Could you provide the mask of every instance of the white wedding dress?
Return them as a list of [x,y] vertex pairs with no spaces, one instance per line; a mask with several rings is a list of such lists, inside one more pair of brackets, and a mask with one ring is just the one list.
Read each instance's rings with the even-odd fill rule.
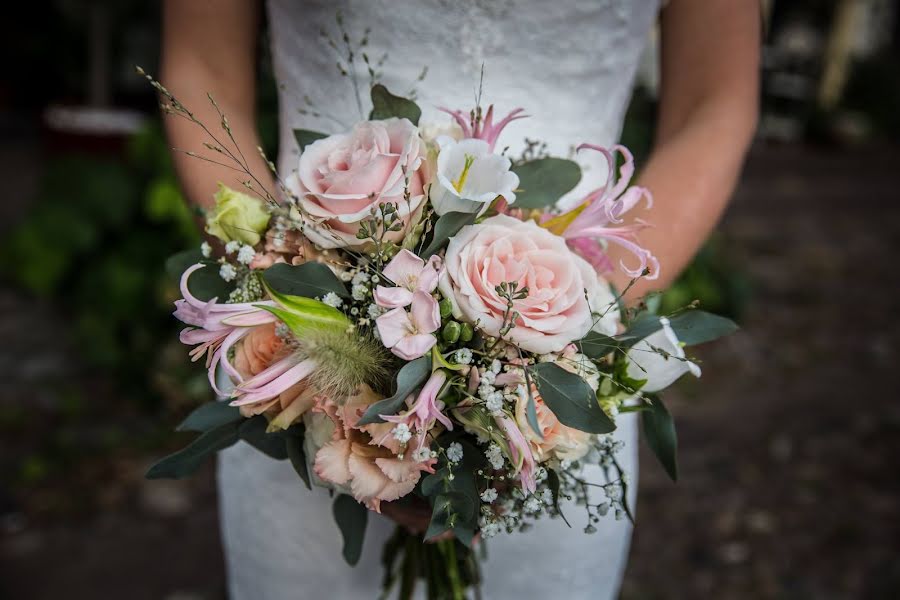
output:
[[[291,130],[299,127],[335,133],[361,118],[349,77],[339,74],[336,54],[319,32],[325,28],[340,43],[335,24],[336,8],[341,7],[345,26],[355,41],[371,27],[366,51],[372,61],[387,52],[381,81],[396,94],[405,94],[415,85],[423,123],[450,121],[436,106],[468,110],[474,105],[482,64],[484,68],[482,105],[494,104],[499,115],[523,106],[531,118],[514,122],[505,131],[497,148],[509,145],[511,156],[521,154],[525,136],[547,142],[550,154],[567,157],[580,142],[610,145],[618,138],[640,57],[659,8],[656,0],[268,0],[273,60],[280,93],[281,154],[278,163],[283,174],[295,170],[298,152]],[[332,516],[330,495],[323,489],[306,490],[288,462],[272,460],[242,442],[221,454],[219,468],[221,520],[231,600],[368,599],[377,597],[381,579],[380,550],[394,523],[371,513],[362,558],[354,569],[346,565],[341,556],[341,538]],[[600,599],[616,597],[626,562],[632,526],[625,520],[602,519],[593,535],[584,534],[584,509],[573,505],[563,509],[573,526],[571,530],[560,520],[543,519],[527,533],[503,534],[488,540],[482,595],[486,600],[524,600],[532,598]],[[622,415],[616,435],[627,444],[618,459],[637,483],[637,428],[634,415]],[[606,166],[595,156],[578,157],[587,170],[577,192],[600,186],[606,176]],[[368,89],[368,76],[360,66],[360,88]],[[597,469],[586,474],[589,480],[604,481]],[[306,96],[322,118],[308,114]],[[429,71],[423,82],[416,81],[424,65]],[[634,484],[628,501],[635,506]]]

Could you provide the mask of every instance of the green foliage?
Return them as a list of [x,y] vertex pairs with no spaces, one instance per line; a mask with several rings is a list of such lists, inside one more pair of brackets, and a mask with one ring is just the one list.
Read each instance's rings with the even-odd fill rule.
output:
[[287,455],[293,467],[308,489],[312,490],[306,455],[304,448],[305,427],[301,424],[297,424],[287,430],[285,441]]
[[357,564],[361,555],[368,518],[368,509],[353,498],[345,494],[341,494],[336,497],[333,506],[333,514],[343,538],[343,555],[347,563],[353,566]]
[[615,425],[601,408],[591,387],[579,376],[564,369],[553,363],[539,363],[528,369],[545,404],[563,424],[588,433],[608,433],[615,430]]
[[307,146],[320,139],[327,137],[327,134],[309,130],[301,129],[294,129],[293,132],[298,145],[301,151],[306,149]]
[[[699,310],[688,310],[670,317],[669,321],[680,342],[687,346],[695,345],[711,341],[735,332],[739,328],[734,322],[726,318]],[[651,314],[644,314],[630,325],[626,332],[614,338],[628,347],[662,328],[659,317]]]
[[392,415],[397,413],[404,404],[406,398],[425,383],[432,371],[432,363],[430,355],[426,355],[405,364],[399,371],[397,375],[397,384],[395,392],[392,396],[371,404],[357,424],[362,425],[384,422],[379,415],[384,414]]
[[219,267],[214,261],[204,260],[199,250],[185,250],[167,258],[165,265],[165,271],[173,283],[178,283],[185,270],[197,263],[201,263],[207,266],[192,273],[188,279],[187,286],[189,291],[200,300],[207,301],[217,297],[221,301],[226,301],[235,285],[225,281],[219,276]]
[[477,527],[478,511],[480,500],[475,477],[477,472],[486,467],[486,460],[483,453],[464,438],[456,434],[449,434],[440,437],[437,443],[444,449],[452,443],[459,443],[463,448],[463,457],[459,464],[450,466],[443,452],[439,468],[422,480],[421,489],[422,495],[429,499],[432,506],[432,518],[424,537],[428,539],[447,531],[452,530],[456,538],[466,546],[470,547]]
[[310,298],[320,297],[332,292],[344,298],[350,297],[345,285],[341,282],[327,266],[317,262],[309,262],[301,265],[275,264],[263,272],[263,278],[267,286],[272,290],[281,294],[295,296],[302,296]]
[[187,416],[177,428],[178,431],[183,431],[204,432],[242,419],[239,408],[230,406],[228,402],[220,401],[212,401],[201,405]]
[[650,409],[641,411],[641,417],[644,433],[647,443],[671,479],[676,482],[678,477],[677,456],[677,438],[673,420],[660,398],[654,395],[646,405]]
[[399,118],[405,118],[411,121],[416,126],[421,115],[421,110],[416,103],[408,99],[391,94],[384,85],[376,84],[371,88],[371,97],[373,108],[369,116],[370,119],[377,120],[389,119],[394,117]]
[[551,157],[546,157],[515,165],[512,169],[519,177],[519,190],[516,195],[515,206],[519,208],[534,209],[540,209],[554,205],[562,196],[575,188],[581,179],[581,170],[578,164],[570,160]]
[[150,467],[146,474],[147,478],[152,479],[167,478],[180,479],[191,475],[213,454],[236,443],[239,439],[239,422],[230,422],[205,432],[198,437],[185,448],[165,457]]
[[450,238],[454,236],[465,226],[473,224],[476,218],[476,213],[448,212],[438,218],[435,224],[433,237],[431,242],[421,255],[422,258],[427,260],[430,256],[436,253],[447,244]]

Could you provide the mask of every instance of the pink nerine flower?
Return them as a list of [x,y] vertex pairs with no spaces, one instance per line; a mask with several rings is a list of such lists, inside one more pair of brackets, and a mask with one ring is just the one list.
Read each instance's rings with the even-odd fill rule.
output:
[[378,285],[374,293],[374,298],[377,305],[387,308],[407,307],[412,303],[414,292],[421,291],[430,294],[436,289],[439,277],[442,271],[441,260],[440,256],[434,255],[426,262],[407,249],[403,249],[395,256],[383,270],[383,274],[394,283],[396,287],[390,287]]
[[385,436],[383,430],[389,425],[385,424],[368,425],[358,429],[356,425],[368,406],[380,398],[367,386],[363,385],[358,392],[339,405],[330,400],[324,400],[314,409],[326,413],[334,423],[333,439],[316,452],[313,471],[323,480],[338,486],[348,487],[351,494],[370,509],[380,513],[381,501],[393,501],[410,493],[418,482],[422,472],[433,472],[434,458],[418,463],[410,451],[399,455],[399,446],[393,436]]
[[442,412],[445,403],[436,399],[446,379],[446,373],[440,369],[433,373],[421,390],[415,402],[411,402],[413,397],[412,393],[406,401],[410,406],[408,411],[395,415],[379,415],[384,421],[396,424],[405,423],[411,430],[417,433],[419,449],[424,445],[426,434],[439,422],[449,430],[453,429],[452,423]]
[[489,145],[489,151],[493,151],[497,140],[505,127],[512,121],[528,117],[522,114],[524,108],[516,108],[497,124],[493,124],[493,105],[490,105],[483,119],[475,123],[471,115],[459,110],[452,110],[442,107],[438,109],[451,115],[463,131],[464,138],[470,138],[485,140]]
[[536,488],[536,483],[534,475],[535,469],[535,460],[530,445],[514,421],[505,415],[494,419],[504,432],[508,441],[512,461],[516,467],[518,475],[524,491],[529,494],[534,492]]
[[402,307],[396,308],[376,318],[377,329],[383,344],[397,356],[406,360],[412,360],[420,357],[432,349],[437,340],[433,334],[440,326],[440,311],[438,303],[429,293],[417,289],[413,294],[410,312]]
[[205,303],[191,294],[188,285],[189,276],[204,266],[201,262],[187,269],[183,274],[180,281],[180,288],[183,298],[175,302],[174,316],[189,326],[180,332],[181,343],[197,346],[190,353],[193,362],[206,355],[207,359],[208,377],[213,390],[220,395],[226,394],[217,387],[215,373],[220,364],[225,372],[235,381],[242,381],[241,375],[228,360],[229,350],[255,327],[275,322],[277,317],[259,306],[274,306],[274,302],[266,301],[251,303],[221,304],[214,298]]
[[[648,209],[652,206],[652,196],[646,188],[628,185],[634,173],[634,162],[632,154],[624,146],[616,145],[610,150],[596,145],[584,144],[577,149],[593,149],[603,154],[609,164],[610,174],[605,185],[589,194],[581,205],[569,213],[577,215],[560,234],[597,268],[609,268],[609,262],[600,248],[597,240],[618,244],[635,255],[639,262],[637,268],[630,268],[621,262],[622,270],[631,277],[639,277],[647,268],[651,269],[647,279],[656,279],[659,275],[659,262],[651,252],[637,244],[636,233],[649,225],[639,220],[632,225],[623,225],[622,216],[636,206],[645,197]],[[615,152],[621,153],[625,160],[616,178],[615,172]],[[553,220],[566,220],[565,214]]]

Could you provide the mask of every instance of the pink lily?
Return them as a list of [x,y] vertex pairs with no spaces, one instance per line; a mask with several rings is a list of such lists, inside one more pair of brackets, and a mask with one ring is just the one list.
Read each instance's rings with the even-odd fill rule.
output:
[[188,282],[190,275],[206,265],[199,263],[187,269],[183,274],[180,281],[180,288],[183,298],[175,302],[174,316],[189,326],[180,332],[180,341],[185,344],[197,346],[189,352],[193,362],[205,355],[209,381],[214,391],[220,395],[226,395],[217,387],[215,374],[217,366],[221,364],[224,371],[236,381],[242,381],[240,375],[227,358],[230,348],[248,333],[253,327],[274,322],[278,318],[260,306],[274,306],[274,302],[266,301],[250,303],[220,304],[215,297],[207,302],[200,300],[190,293]]
[[[443,413],[444,403],[437,399],[439,393],[447,377],[443,370],[437,369],[431,376],[423,387],[414,403],[411,404],[408,411],[395,415],[379,415],[384,421],[397,424],[403,423],[418,434],[418,447],[422,447],[424,443],[426,434],[433,428],[436,422],[440,422],[448,431],[453,429],[452,423]],[[412,393],[407,400],[408,405],[413,397]]]
[[251,378],[238,384],[232,393],[232,399],[231,406],[242,406],[271,400],[303,380],[315,371],[317,363],[311,359],[301,360],[296,355],[292,354],[278,361]]
[[460,110],[452,110],[442,107],[438,107],[441,111],[451,115],[463,131],[464,138],[470,139],[472,138],[484,140],[488,143],[490,151],[494,150],[497,140],[505,127],[511,122],[529,116],[521,114],[525,109],[517,107],[497,124],[493,124],[493,112],[494,106],[490,105],[483,119],[476,121],[474,111],[467,114]]
[[428,293],[418,290],[413,293],[410,312],[403,307],[396,308],[376,318],[377,329],[383,344],[397,356],[406,360],[413,360],[424,355],[436,344],[436,338],[433,334],[440,326],[440,312],[438,302]]
[[514,421],[505,415],[494,419],[505,433],[507,438],[512,461],[516,465],[523,490],[527,493],[532,493],[536,490],[535,471],[535,462],[530,445]]
[[[637,268],[629,268],[622,262],[620,266],[630,277],[639,277],[649,266],[650,272],[646,279],[653,280],[659,276],[659,262],[651,252],[638,244],[636,234],[649,225],[638,219],[633,225],[623,225],[623,216],[645,198],[647,209],[652,208],[652,196],[646,188],[628,185],[634,173],[634,162],[632,154],[623,146],[617,145],[610,149],[583,143],[577,150],[592,149],[603,154],[610,168],[610,175],[603,187],[592,191],[575,211],[579,211],[561,234],[585,259],[590,261],[596,268],[608,270],[611,266],[609,260],[598,241],[602,240],[619,245],[635,255],[639,261]],[[616,177],[615,171],[615,152],[621,153],[625,160]],[[553,220],[564,220],[567,214]]]
[[374,298],[377,305],[387,308],[407,307],[412,303],[414,292],[421,291],[431,294],[436,288],[442,271],[442,259],[434,254],[427,262],[408,250],[404,248],[395,256],[383,270],[383,275],[395,283],[395,287],[390,287],[378,285],[374,293]]

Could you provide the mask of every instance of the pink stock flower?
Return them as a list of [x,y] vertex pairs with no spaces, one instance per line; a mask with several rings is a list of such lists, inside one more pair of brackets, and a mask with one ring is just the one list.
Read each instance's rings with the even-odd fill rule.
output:
[[453,429],[452,423],[442,412],[445,403],[436,399],[446,379],[446,373],[440,369],[433,373],[421,390],[416,400],[412,402],[412,393],[406,401],[410,406],[408,411],[395,415],[379,415],[384,421],[396,424],[404,423],[418,435],[418,447],[421,448],[424,444],[427,433],[432,430],[436,422],[440,422],[448,431]]
[[491,104],[482,120],[476,122],[471,114],[467,114],[460,110],[452,110],[439,106],[440,111],[450,114],[463,131],[464,138],[485,140],[489,145],[489,150],[494,151],[497,140],[505,127],[511,122],[529,116],[521,114],[524,108],[516,108],[497,124],[493,124],[493,105]]
[[183,298],[175,302],[174,316],[189,326],[180,332],[180,341],[185,344],[197,346],[189,353],[194,362],[206,354],[207,359],[208,377],[213,390],[220,395],[226,395],[217,385],[215,374],[217,366],[221,365],[224,371],[234,380],[241,381],[242,377],[228,359],[228,353],[232,347],[255,327],[275,322],[277,317],[259,306],[274,306],[273,302],[265,301],[250,303],[220,304],[215,297],[207,302],[200,300],[191,294],[188,285],[189,276],[205,266],[200,262],[187,269],[183,274],[180,281],[180,288]]
[[[639,203],[641,199],[646,198],[647,208],[652,207],[652,196],[646,188],[628,185],[634,173],[633,155],[624,146],[616,145],[610,150],[596,145],[582,144],[577,150],[590,149],[600,152],[606,159],[610,169],[610,174],[604,186],[591,192],[576,210],[580,211],[562,233],[563,237],[588,260],[598,268],[610,266],[608,260],[598,244],[598,239],[619,245],[635,255],[639,261],[637,268],[629,268],[622,261],[620,267],[631,277],[639,277],[647,268],[651,269],[647,279],[656,279],[659,275],[659,262],[651,252],[637,244],[636,233],[649,225],[638,219],[633,225],[623,225],[622,217]],[[621,153],[625,160],[616,177],[615,172],[615,152]]]
[[529,494],[534,492],[536,488],[535,473],[535,460],[530,445],[516,423],[506,415],[494,419],[504,432],[509,443],[510,457],[516,468],[523,490]]
[[395,256],[383,270],[383,274],[394,283],[395,287],[378,285],[374,293],[374,298],[377,305],[387,308],[396,308],[409,306],[413,300],[414,292],[421,291],[430,294],[436,289],[439,277],[442,271],[441,258],[435,254],[426,262],[407,249],[403,249]]
[[368,406],[380,398],[367,386],[363,385],[358,392],[339,405],[330,400],[323,400],[313,409],[325,413],[333,420],[334,428],[332,440],[319,449],[315,456],[314,467],[315,474],[325,481],[349,490],[356,500],[364,504],[370,509],[380,513],[381,501],[392,501],[411,493],[418,482],[422,472],[433,472],[435,459],[417,462],[410,452],[399,454],[399,448],[392,436],[384,435],[384,430],[389,424],[368,425],[361,428],[356,425]]
[[397,356],[406,360],[411,360],[421,357],[435,345],[437,340],[433,334],[440,326],[440,312],[438,302],[428,293],[418,290],[413,293],[410,312],[402,307],[396,308],[376,318],[377,329],[383,344]]

